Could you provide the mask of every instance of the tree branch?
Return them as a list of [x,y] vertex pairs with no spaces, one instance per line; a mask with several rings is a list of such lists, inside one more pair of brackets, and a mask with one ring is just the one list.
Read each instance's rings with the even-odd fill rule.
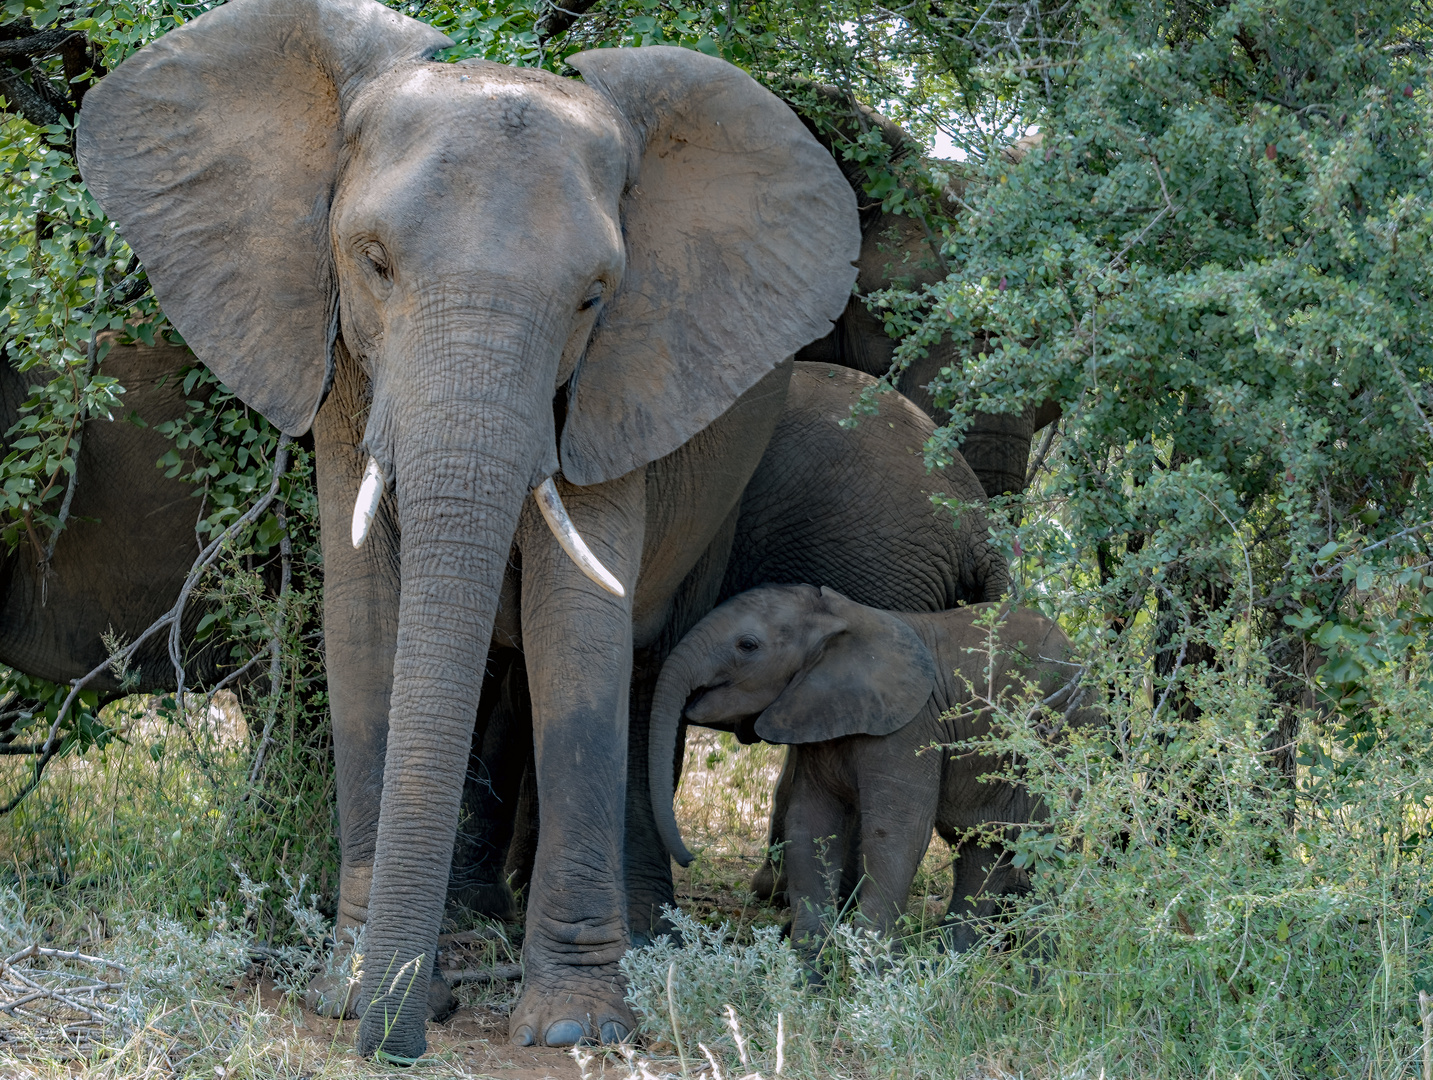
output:
[[10,108],[5,111],[14,111],[36,126],[42,127],[61,124],[63,117],[62,112],[23,79],[19,70],[0,63],[0,91]]
[[30,57],[38,57],[62,52],[77,39],[83,41],[85,36],[77,31],[57,30],[50,30],[7,41],[0,41],[0,59],[6,60]]
[[598,0],[565,0],[560,4],[549,0],[550,5],[547,13],[539,20],[536,28],[539,41],[545,43],[566,33],[596,4]]

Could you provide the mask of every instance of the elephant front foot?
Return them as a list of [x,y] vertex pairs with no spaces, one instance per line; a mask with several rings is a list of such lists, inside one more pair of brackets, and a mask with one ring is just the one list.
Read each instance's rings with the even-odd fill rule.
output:
[[563,1047],[586,1043],[616,1044],[625,1041],[636,1027],[636,1021],[625,1001],[625,984],[616,965],[550,967],[535,973],[530,959],[525,965],[526,972],[523,992],[510,1017],[510,1039],[513,1044],[524,1046],[542,1045]]
[[354,1008],[358,991],[358,982],[340,974],[326,971],[318,973],[309,983],[304,992],[304,1005],[317,1015],[332,1019],[351,1019],[356,1015]]
[[349,940],[336,945],[323,970],[314,976],[305,989],[304,1005],[313,1012],[329,1019],[352,1019],[355,1015],[360,979],[353,969],[352,961],[353,943]]
[[[353,945],[346,943],[336,947],[332,959],[323,970],[312,978],[305,989],[304,1004],[311,1012],[330,1019],[353,1019],[358,1015],[357,1008],[360,980],[353,972],[350,960]],[[441,974],[435,972],[428,988],[428,1020],[441,1023],[454,1013],[460,1004]]]

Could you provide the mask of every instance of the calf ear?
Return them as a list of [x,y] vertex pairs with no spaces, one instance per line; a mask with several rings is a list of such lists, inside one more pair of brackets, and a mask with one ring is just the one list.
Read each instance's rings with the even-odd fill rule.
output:
[[756,719],[755,732],[768,742],[789,744],[819,742],[855,734],[886,736],[910,723],[930,699],[936,680],[936,664],[925,644],[905,622],[886,612],[856,604],[830,589],[821,590],[829,612],[845,623],[845,629],[826,637],[812,663],[788,685],[787,689]]

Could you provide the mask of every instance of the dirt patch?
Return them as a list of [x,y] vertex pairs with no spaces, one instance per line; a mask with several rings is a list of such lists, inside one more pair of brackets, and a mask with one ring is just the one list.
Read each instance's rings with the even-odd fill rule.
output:
[[[581,1072],[566,1050],[542,1047],[525,1049],[508,1043],[508,1005],[482,1004],[462,1006],[447,1022],[427,1025],[428,1058],[436,1064],[448,1064],[479,1077],[500,1080],[581,1080]],[[358,1021],[333,1021],[294,1005],[265,978],[258,991],[265,1009],[286,1018],[293,1026],[294,1037],[313,1044],[322,1054],[336,1056],[350,1054]]]

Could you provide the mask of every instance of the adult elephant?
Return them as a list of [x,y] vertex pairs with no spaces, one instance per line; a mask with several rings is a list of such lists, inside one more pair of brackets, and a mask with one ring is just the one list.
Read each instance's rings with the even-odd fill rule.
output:
[[[341,920],[367,923],[358,1048],[420,1055],[429,982],[483,669],[514,543],[522,568],[501,609],[505,624],[519,619],[532,699],[541,830],[527,915],[524,992],[510,1019],[517,1042],[620,1038],[633,1026],[616,965],[629,943],[620,879],[631,649],[666,624],[674,595],[734,508],[781,412],[792,352],[827,333],[850,293],[859,241],[853,196],[834,163],[784,105],[732,65],[672,47],[598,51],[570,58],[586,83],[485,63],[430,63],[447,38],[370,0],[232,0],[141,50],[86,93],[76,144],[83,177],[144,263],[164,311],[200,357],[244,400],[292,435],[314,428],[325,570],[325,632],[342,830]],[[671,499],[660,485],[700,474]]]
[[[868,201],[861,206],[862,241],[856,290],[830,334],[802,348],[796,359],[837,363],[879,377],[890,369],[899,341],[886,333],[884,316],[868,307],[868,296],[890,288],[917,289],[937,283],[949,273],[938,234],[918,217],[886,211],[880,201]],[[974,413],[962,437],[961,452],[988,497],[1020,493],[1025,487],[1033,436],[1061,416],[1058,402],[1052,400],[1011,413]],[[830,149],[858,195],[868,181],[864,163],[846,159],[836,146],[874,130],[888,147],[893,166],[921,156],[924,147],[896,123],[831,85],[799,84],[791,88],[791,103],[823,145]],[[915,358],[896,380],[896,388],[940,424],[949,418],[928,387],[955,359],[952,340],[946,336]],[[1007,161],[1017,162],[1039,141],[1037,136],[1023,139],[1002,152]],[[945,194],[953,202],[961,193],[962,181],[956,177]],[[811,118],[813,97],[825,124],[819,125]]]

